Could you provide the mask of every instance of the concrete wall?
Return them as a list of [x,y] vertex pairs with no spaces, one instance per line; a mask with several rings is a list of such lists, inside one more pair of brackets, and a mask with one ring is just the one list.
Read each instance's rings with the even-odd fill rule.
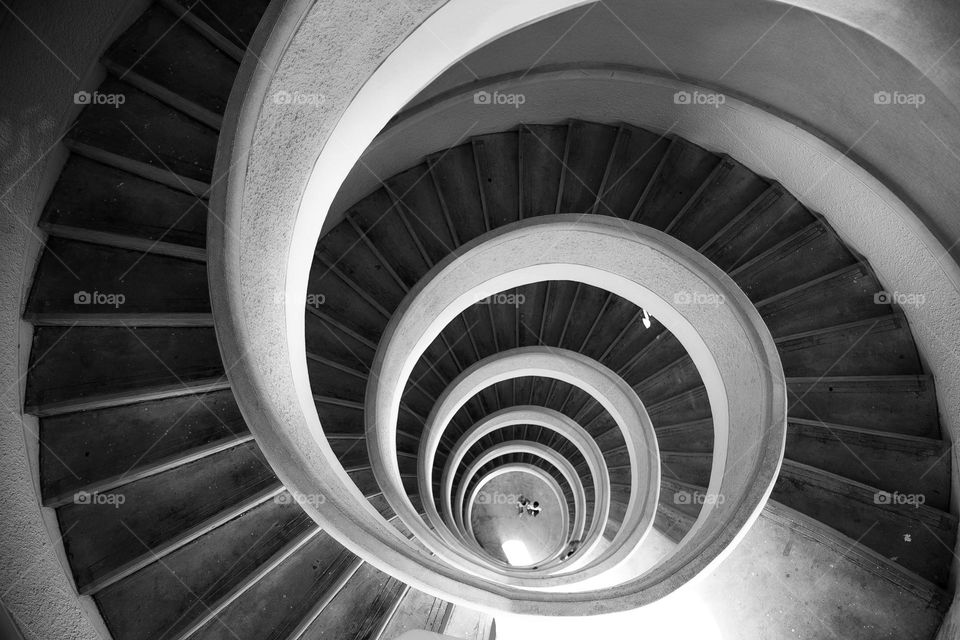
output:
[[96,85],[102,72],[95,64],[105,46],[146,5],[142,1],[121,3],[110,0],[49,0],[41,3],[23,0],[10,3],[0,15],[0,156],[0,331],[0,485],[0,599],[26,638],[39,640],[70,639],[85,640],[100,637],[103,629],[89,598],[78,598],[62,563],[60,543],[52,513],[40,507],[37,490],[37,421],[22,415],[25,366],[30,346],[30,328],[20,321],[26,284],[30,281],[41,240],[35,223],[66,154],[60,140],[79,109],[72,101],[73,92]]

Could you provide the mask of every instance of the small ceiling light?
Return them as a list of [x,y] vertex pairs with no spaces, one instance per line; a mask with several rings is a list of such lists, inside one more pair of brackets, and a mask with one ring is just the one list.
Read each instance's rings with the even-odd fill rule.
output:
[[642,309],[643,316],[642,317],[642,322],[645,328],[649,329],[651,326],[651,317],[645,309]]

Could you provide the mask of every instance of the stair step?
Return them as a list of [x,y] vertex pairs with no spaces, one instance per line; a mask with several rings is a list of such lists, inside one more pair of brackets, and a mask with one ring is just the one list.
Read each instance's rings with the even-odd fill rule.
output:
[[898,429],[905,435],[938,439],[940,435],[935,389],[932,378],[924,375],[901,375],[903,376],[795,378],[788,378],[788,415],[793,418],[800,418],[886,431]]
[[250,435],[231,391],[223,390],[202,394],[185,396],[103,409],[48,417],[40,419],[40,476],[43,499],[45,506],[55,506],[70,500],[77,491],[92,489],[107,490],[126,478],[134,478],[145,470],[163,469],[206,450]]
[[844,535],[840,532],[796,510],[774,501],[769,501],[763,511],[761,516],[789,529],[795,534],[809,539],[830,549],[833,553],[883,579],[893,584],[905,593],[912,594],[926,602],[934,609],[944,612],[949,605],[949,597],[943,589],[888,558]]
[[95,592],[131,574],[140,568],[195,539],[237,515],[232,512],[239,508],[243,511],[270,498],[280,490],[280,484],[254,442],[249,442],[209,457],[127,484],[99,497],[81,498],[57,509],[65,547],[80,593]]
[[[447,211],[451,212],[455,225],[454,231],[461,245],[486,232],[485,216],[473,144],[468,142],[426,158],[436,189]],[[394,253],[397,257],[408,253],[399,246]],[[384,247],[391,245],[378,242],[377,246]],[[406,280],[411,286],[416,280]]]
[[659,169],[634,216],[636,221],[662,231],[667,228],[675,217],[697,192],[711,173],[718,165],[719,159],[713,154],[697,146],[679,139],[675,139],[667,152]]
[[890,304],[878,304],[875,295],[881,289],[873,275],[862,265],[855,264],[825,275],[755,303],[758,310],[774,337],[780,337],[856,321],[879,317],[893,313]]
[[745,209],[767,190],[768,183],[745,167],[729,158],[723,158],[720,163],[719,170],[714,172],[709,180],[692,200],[685,205],[681,215],[677,218],[668,232],[681,241],[695,248],[706,242],[725,226],[727,222]]
[[148,245],[161,244],[178,245],[187,248],[201,249],[205,246],[207,209],[205,202],[195,197],[119,169],[74,154],[69,157],[47,202],[39,225],[48,231],[70,229],[82,230],[139,239]]
[[785,461],[772,495],[773,499],[836,529],[845,535],[871,548],[940,586],[946,586],[955,541],[957,517],[930,507],[885,503],[878,489],[800,463]]
[[74,316],[153,313],[174,315],[178,313],[210,314],[210,305],[205,265],[197,262],[59,238],[49,238],[39,262],[24,316],[29,320],[49,314]]
[[91,104],[84,108],[67,137],[72,141],[88,145],[183,176],[206,183],[210,183],[217,144],[217,131],[185,115],[130,85],[109,77],[96,90],[102,94],[124,96],[124,103],[116,107],[106,104]]
[[561,125],[552,125],[524,124],[519,127],[519,145],[520,197],[520,218],[527,218],[555,213],[558,195],[560,188],[568,127]]
[[196,640],[284,640],[297,637],[301,626],[310,620],[315,611],[321,611],[351,579],[363,563],[326,533],[320,532],[242,594],[222,611],[218,617],[210,621],[191,637]]
[[429,267],[415,241],[404,225],[393,201],[385,189],[380,189],[353,206],[347,214],[359,233],[369,239],[370,243],[376,246],[392,271],[402,279],[408,289],[416,284]]
[[206,263],[206,250],[193,248],[161,241],[153,241],[100,231],[96,231],[73,227],[45,224],[39,224],[40,228],[51,237],[134,251],[140,254],[150,254],[182,259],[200,263]]
[[407,291],[385,272],[389,267],[382,264],[378,256],[372,252],[350,224],[339,224],[324,235],[323,243],[318,243],[317,252],[320,261],[315,268],[323,269],[325,265],[332,265],[360,287],[387,309],[392,310],[399,306]]
[[478,183],[480,187],[480,195],[487,229],[493,229],[519,220],[519,162],[518,135],[515,131],[477,136],[472,139]]
[[612,126],[581,121],[572,121],[568,126],[565,149],[564,168],[561,180],[562,189],[557,198],[557,213],[592,213],[599,196],[618,136],[618,129]]
[[368,564],[364,564],[319,614],[313,622],[299,638],[303,640],[311,640],[323,638],[336,638],[344,640],[361,640],[374,637],[373,633],[392,610],[404,591],[403,583],[379,571]]
[[662,427],[706,419],[712,416],[705,388],[701,387],[679,394],[669,399],[646,407],[654,427]]
[[128,70],[123,66],[104,57],[100,62],[111,76],[130,85],[189,117],[215,130],[219,131],[222,126],[223,119],[221,115],[203,107],[175,92],[133,71]]
[[[141,400],[200,391],[190,385],[216,385],[215,379],[223,377],[223,366],[214,332],[211,328],[175,328],[161,327],[137,328],[95,327],[36,327],[34,333],[24,410],[35,415],[46,415],[115,404],[127,404]],[[104,358],[105,353],[111,354],[111,359]]]
[[361,438],[348,438],[329,436],[328,443],[342,466],[348,470],[369,466],[370,462],[368,452],[366,440]]
[[367,377],[364,373],[341,366],[335,366],[331,361],[324,361],[316,357],[307,357],[307,365],[311,386],[315,394],[359,404],[364,404]]
[[184,638],[194,629],[219,612],[273,568],[318,534],[319,530],[306,513],[284,492],[275,499],[262,503],[168,555],[161,562],[154,562],[122,581],[116,583],[97,593],[94,597],[114,638],[121,640],[147,640],[160,637],[174,639]]
[[376,343],[355,331],[355,328],[340,322],[323,312],[323,304],[316,307],[308,306],[305,325],[306,329],[306,351],[313,354],[322,353],[327,359],[348,367],[366,372],[370,370],[376,349]]
[[729,271],[771,249],[785,239],[801,231],[816,221],[813,215],[779,185],[774,184],[761,194],[740,213],[729,221],[725,227],[702,248],[701,252],[723,270]]
[[625,219],[629,219],[670,145],[670,139],[639,128],[624,125],[621,129],[620,140],[613,152],[600,198],[594,211],[599,214],[616,216]]
[[409,587],[388,622],[378,637],[388,640],[394,639],[409,631],[420,630],[439,634],[443,632],[445,626],[451,615],[454,605]]
[[808,377],[824,375],[898,375],[922,373],[922,366],[910,331],[902,317],[891,315],[846,324],[826,329],[777,338],[776,342],[785,374],[791,377]]
[[676,361],[686,353],[681,343],[664,327],[653,318],[650,329],[639,330],[642,325],[636,326],[632,336],[625,336],[614,348],[608,360],[610,368],[630,382],[637,384],[648,376]]
[[585,355],[594,359],[613,369],[612,360],[620,342],[629,334],[638,333],[642,323],[642,311],[630,302],[618,296],[611,296],[597,324],[596,330],[592,330],[583,345],[581,352]]
[[[886,491],[924,495],[925,505],[944,510],[948,508],[950,492],[950,444],[944,441],[790,417],[787,424],[786,459],[830,472]],[[695,454],[709,454],[713,445],[712,421],[699,421],[656,429],[659,446],[664,450]]]
[[340,272],[335,268],[317,261],[310,273],[308,285],[308,302],[310,296],[323,303],[318,305],[317,310],[343,324],[347,324],[363,337],[376,342],[386,326],[389,315],[375,299],[359,295],[360,291]]
[[897,491],[904,494],[922,494],[926,505],[943,511],[949,509],[950,483],[950,444],[943,441],[845,426],[791,418],[788,422],[786,457],[790,460],[827,471],[887,491]]
[[63,143],[73,154],[104,165],[126,172],[130,174],[182,192],[197,199],[205,199],[209,197],[210,185],[206,182],[181,175],[162,164],[153,164],[139,160],[80,141],[69,138],[64,138]]
[[687,515],[682,512],[662,503],[657,505],[657,511],[654,522],[654,527],[659,532],[675,543],[679,543],[687,533],[693,526],[695,518]]
[[390,215],[398,215],[424,257],[426,262],[432,266],[443,259],[457,247],[457,241],[451,234],[443,204],[438,195],[434,185],[433,178],[429,173],[428,165],[424,163],[387,180],[386,185],[395,206]]
[[236,61],[223,53],[162,5],[154,4],[116,40],[106,53],[107,59],[119,67],[123,73],[132,72],[175,93],[207,110],[217,114],[223,114],[238,68]]
[[191,16],[205,24],[237,48],[245,50],[269,4],[269,0],[251,0],[240,4],[227,0],[163,0],[162,4],[169,7],[175,4],[190,12]]
[[697,452],[681,452],[661,450],[660,455],[663,477],[700,486],[709,486],[711,472],[712,458],[711,453]]
[[769,250],[732,270],[729,274],[753,301],[761,301],[774,295],[809,282],[815,279],[856,263],[856,259],[822,223],[818,222],[789,237]]
[[706,485],[678,480],[664,473],[661,478],[661,490],[658,504],[683,515],[684,519],[689,518],[695,520],[698,516],[704,504],[711,499],[720,499],[708,497]]
[[658,444],[662,450],[698,453],[712,453],[714,443],[713,424],[711,419],[690,422],[655,428]]
[[647,377],[639,384],[633,387],[640,398],[645,405],[652,404],[668,399],[676,395],[702,386],[703,382],[695,365],[688,355],[683,357]]

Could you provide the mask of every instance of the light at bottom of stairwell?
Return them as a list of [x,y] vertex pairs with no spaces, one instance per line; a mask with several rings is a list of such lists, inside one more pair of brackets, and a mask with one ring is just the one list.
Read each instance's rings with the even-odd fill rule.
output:
[[532,565],[534,561],[529,551],[523,541],[517,539],[514,539],[503,542],[501,547],[508,563],[514,566],[527,566]]

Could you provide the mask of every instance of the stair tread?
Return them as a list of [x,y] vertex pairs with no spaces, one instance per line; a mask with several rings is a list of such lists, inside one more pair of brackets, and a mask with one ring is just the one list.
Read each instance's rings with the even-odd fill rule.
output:
[[218,114],[223,114],[238,68],[236,61],[219,51],[214,45],[161,5],[155,4],[147,9],[113,44],[106,53],[107,58],[126,72],[133,72],[172,91],[206,109]]
[[41,223],[46,225],[77,228],[139,238],[144,240],[200,248],[205,247],[207,207],[205,202],[182,192],[75,154],[70,156],[44,208]]
[[205,265],[197,262],[60,238],[49,238],[38,264],[26,309],[27,315],[60,314],[85,315],[89,314],[186,313],[211,313]]
[[97,90],[101,94],[124,96],[123,103],[115,107],[108,104],[91,104],[85,107],[67,137],[72,141],[88,145],[198,181],[210,183],[217,143],[216,131],[126,83],[108,77]]
[[[190,389],[191,383],[206,384],[223,376],[223,366],[213,328],[169,327],[128,328],[124,327],[78,327],[35,327],[25,404],[28,412],[43,412],[50,409],[65,412],[73,405],[82,405],[115,398],[119,404],[141,396],[146,400],[154,392],[167,393]],[[112,360],[103,359],[102,353],[117,354]]]

